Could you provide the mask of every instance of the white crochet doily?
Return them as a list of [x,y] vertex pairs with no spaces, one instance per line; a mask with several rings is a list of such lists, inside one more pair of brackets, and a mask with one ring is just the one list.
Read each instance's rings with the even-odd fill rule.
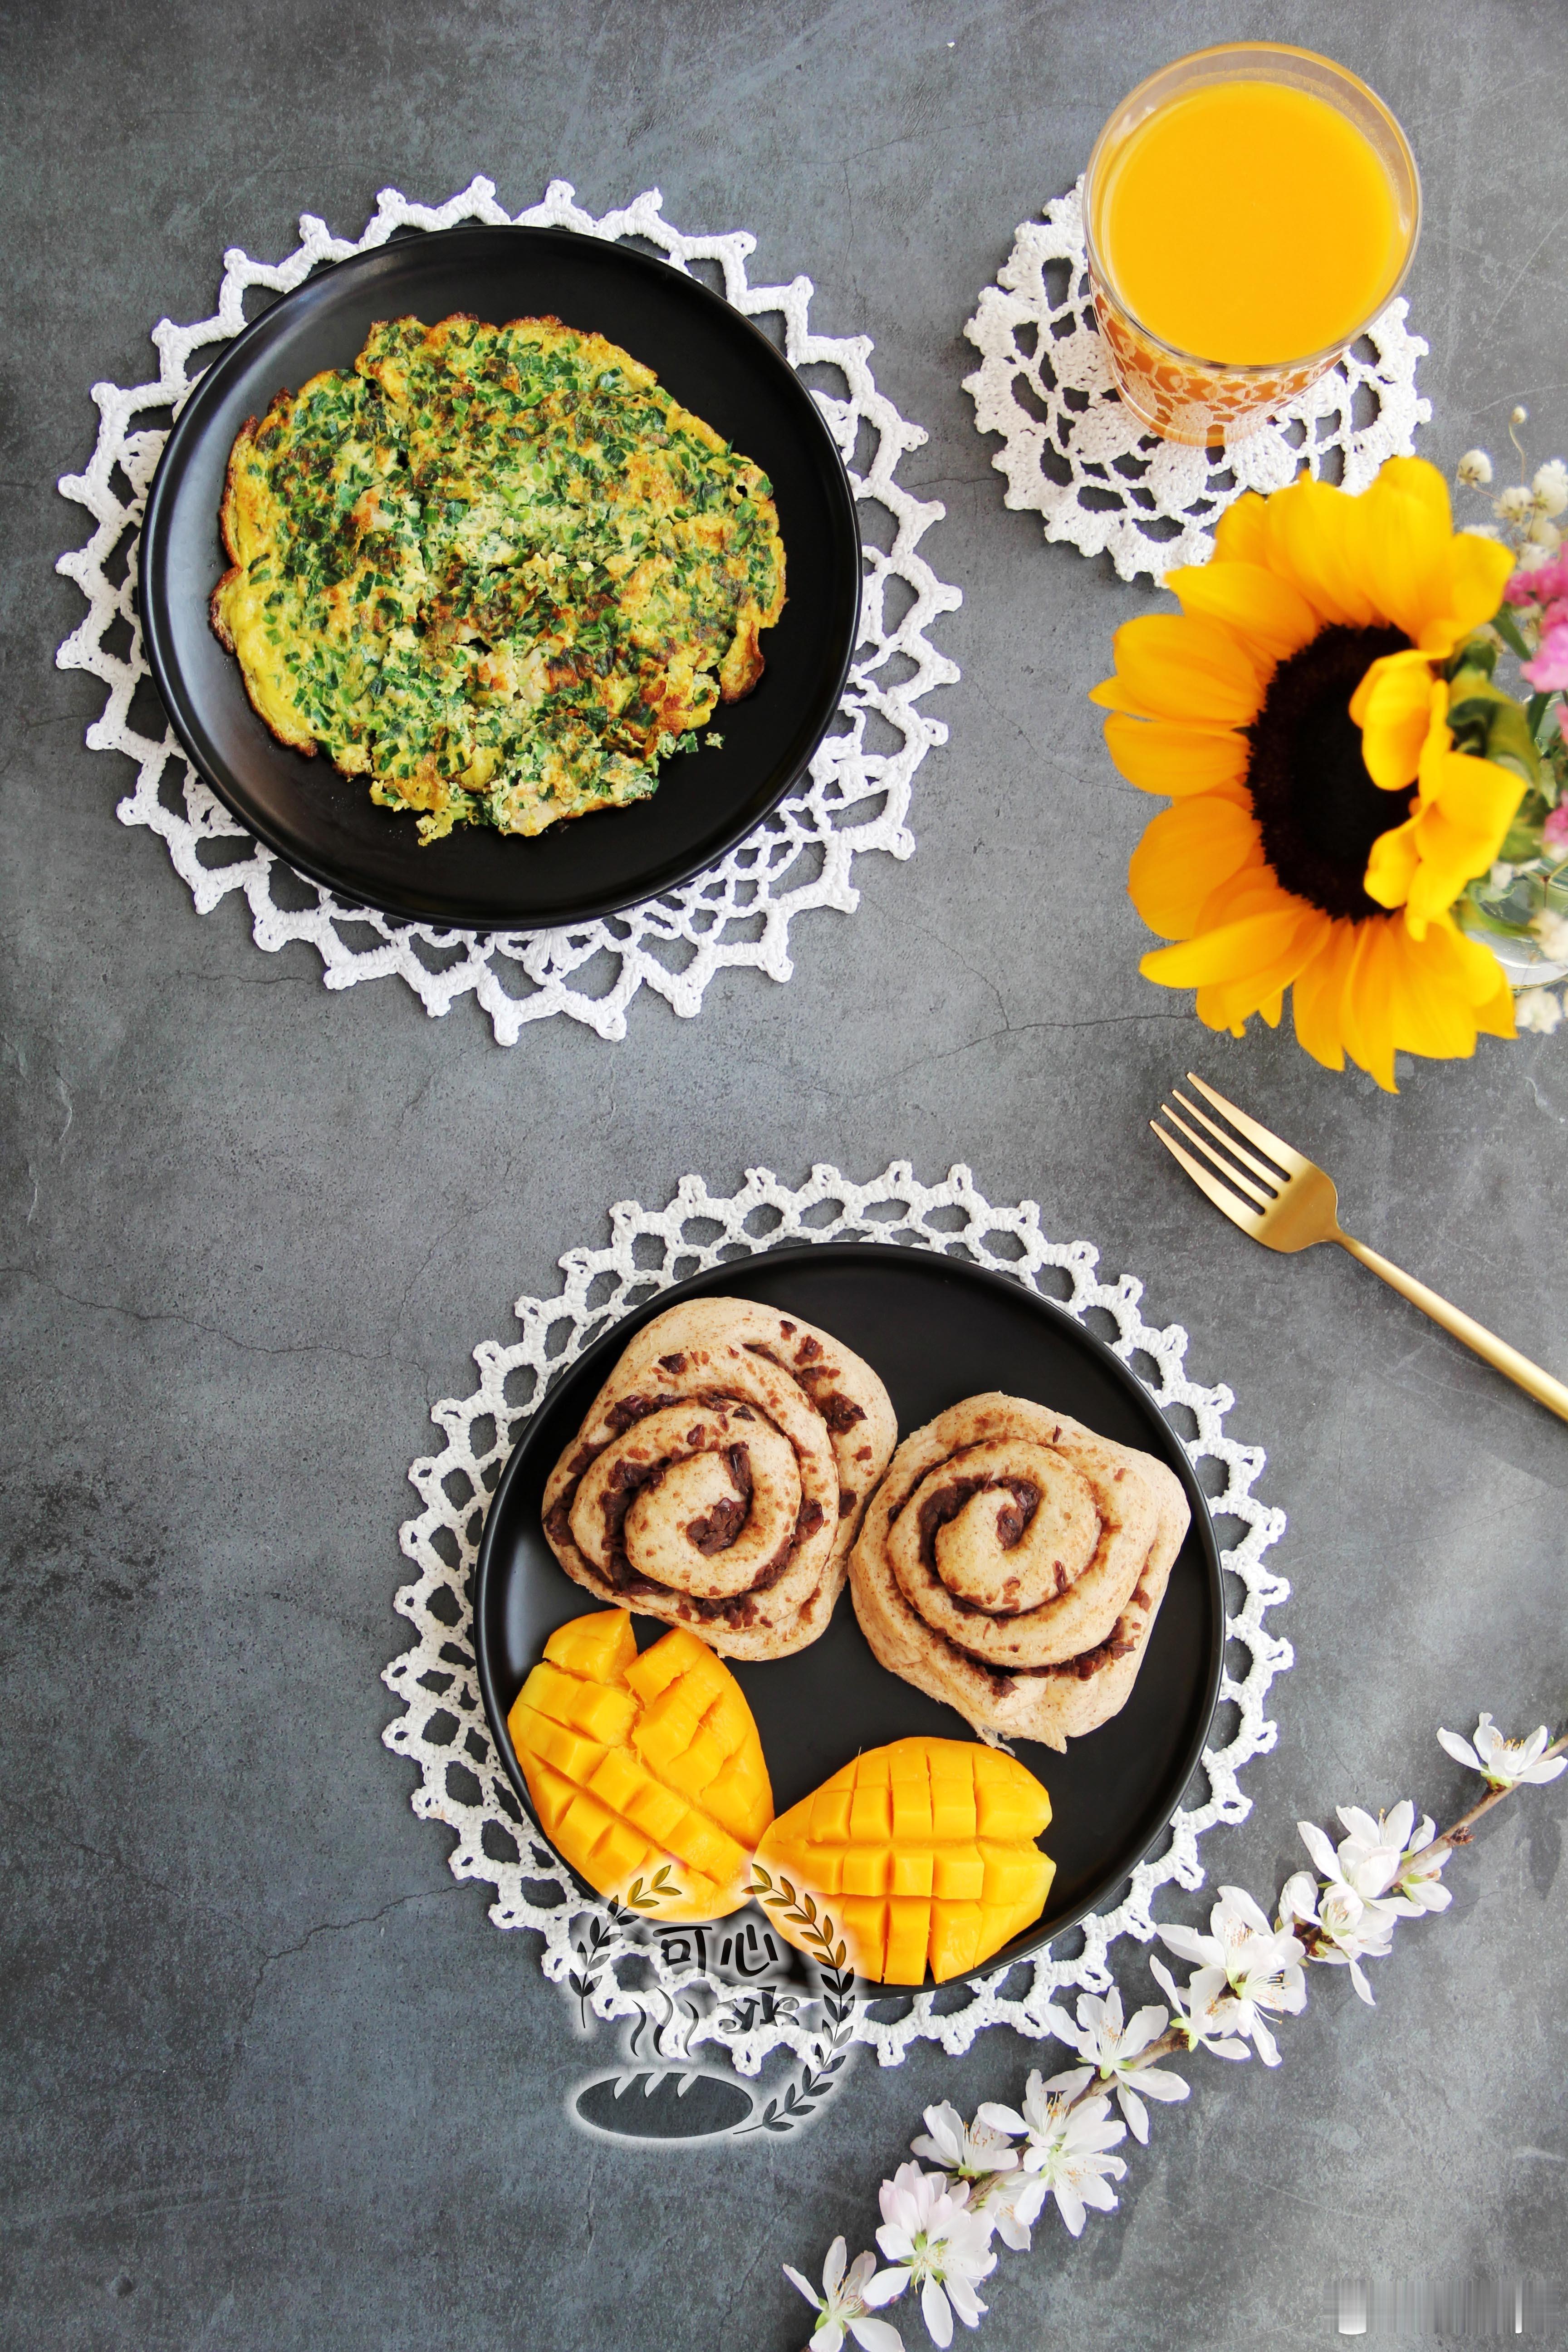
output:
[[1215,1515],[1239,1524],[1240,1539],[1222,1555],[1243,1596],[1231,1614],[1220,1698],[1235,1708],[1229,1739],[1203,1756],[1207,1798],[1176,1812],[1164,1847],[1135,1868],[1124,1900],[1063,1937],[1082,1948],[1064,1957],[1048,1950],[995,1971],[955,2002],[955,1988],[858,2005],[854,2033],[887,2063],[900,2063],[912,2042],[930,2038],[957,2055],[987,2026],[1003,2023],[1037,2039],[1049,2033],[1048,2006],[1066,1988],[1109,1989],[1108,1948],[1121,1935],[1152,1938],[1152,1897],[1168,1881],[1194,1889],[1205,1881],[1197,1841],[1215,1822],[1239,1823],[1251,1808],[1237,1781],[1242,1765],[1273,1747],[1277,1728],[1263,1712],[1269,1682],[1293,1663],[1289,1643],[1264,1630],[1264,1612],[1289,1597],[1289,1584],[1265,1568],[1264,1554],[1284,1530],[1285,1514],[1254,1497],[1265,1454],[1224,1434],[1231,1391],[1194,1382],[1183,1370],[1187,1334],[1178,1324],[1156,1331],[1141,1319],[1139,1281],[1100,1282],[1091,1244],[1047,1241],[1034,1202],[992,1205],[962,1165],[931,1187],[897,1161],[863,1186],[822,1165],[796,1190],[755,1169],[736,1195],[714,1198],[698,1175],[687,1175],[663,1209],[624,1201],[611,1208],[608,1247],[572,1249],[558,1262],[565,1280],[554,1297],[519,1298],[520,1339],[477,1346],[478,1389],[433,1408],[447,1444],[408,1473],[424,1507],[401,1528],[402,1548],[418,1572],[395,1600],[418,1638],[382,1675],[405,1709],[384,1731],[384,1744],[418,1769],[414,1811],[453,1831],[452,1873],[495,1888],[489,1916],[501,1928],[531,1927],[542,1937],[544,1975],[563,1987],[589,1966],[574,1946],[574,1924],[585,1921],[598,1980],[584,2000],[604,2020],[646,2017],[650,1987],[689,2000],[679,2054],[685,2063],[710,2043],[749,2075],[779,2046],[806,2057],[819,2045],[808,2016],[761,2018],[697,1966],[676,1967],[641,1940],[624,1941],[609,1906],[586,1901],[523,1816],[489,1738],[471,1649],[471,1577],[486,1507],[511,1444],[553,1378],[612,1322],[671,1284],[726,1261],[783,1244],[851,1239],[921,1247],[1001,1268],[1081,1318],[1100,1309],[1115,1323],[1114,1350],[1142,1376],[1161,1406],[1184,1408],[1195,1433],[1184,1440],[1194,1464],[1215,1463],[1224,1475],[1205,1482]]
[[[237,890],[248,901],[257,945],[271,952],[300,938],[318,949],[329,989],[399,973],[435,1016],[471,992],[508,1045],[530,1022],[565,1013],[611,1040],[625,1036],[627,1004],[645,984],[689,1017],[718,970],[748,965],[782,982],[791,976],[788,933],[794,918],[814,908],[856,908],[850,871],[856,853],[877,849],[904,860],[916,846],[907,824],[912,778],[927,750],[946,740],[946,729],[916,707],[933,688],[956,681],[958,667],[927,641],[927,624],[961,604],[961,592],[937,579],[918,545],[944,506],[915,498],[894,478],[900,459],[927,440],[876,387],[869,338],[820,336],[807,325],[812,281],[751,287],[744,266],[756,243],[747,232],[689,237],[665,222],[657,188],[598,219],[574,204],[572,185],[557,180],[519,222],[649,244],[683,274],[700,264],[721,273],[724,296],[749,317],[781,316],[787,361],[804,372],[848,469],[862,524],[863,577],[859,637],[838,714],[803,784],[761,828],[692,884],[622,915],[561,929],[485,937],[402,922],[340,901],[298,877],[238,824],[195,772],[168,724],[153,733],[132,722],[132,701],[147,671],[135,603],[136,535],[166,430],[137,421],[147,411],[177,415],[206,350],[240,333],[247,290],[288,291],[321,265],[381,246],[395,230],[510,221],[486,177],[434,208],[386,189],[358,241],[334,237],[319,217],[301,215],[299,248],[274,266],[228,249],[216,314],[184,327],[162,320],[151,337],[160,354],[159,380],[130,389],[94,384],[101,427],[88,470],[58,485],[95,519],[92,539],[57,565],[86,595],[90,613],[57,651],[58,667],[88,670],[109,689],[104,712],[86,731],[89,747],[124,752],[139,771],[118,816],[161,835],[201,914]],[[844,397],[816,381],[824,372],[843,381]]]
[[1005,437],[992,462],[1006,478],[1005,507],[1040,512],[1048,541],[1067,541],[1090,556],[1108,550],[1122,580],[1204,562],[1213,552],[1212,524],[1226,507],[1247,489],[1268,493],[1291,481],[1303,466],[1354,492],[1365,487],[1386,458],[1412,452],[1415,426],[1431,419],[1431,404],[1415,393],[1415,367],[1429,346],[1405,330],[1405,301],[1395,299],[1344,360],[1258,430],[1220,454],[1163,441],[1147,430],[1121,401],[1093,308],[1085,253],[1080,181],[1071,194],[1046,205],[1042,220],[1022,223],[996,283],[986,287],[963,332],[982,353],[982,365],[963,382],[974,400],[977,429]]

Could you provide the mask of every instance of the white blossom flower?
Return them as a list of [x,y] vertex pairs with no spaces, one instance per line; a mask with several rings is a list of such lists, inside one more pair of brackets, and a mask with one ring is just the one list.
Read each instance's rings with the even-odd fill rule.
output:
[[1189,1998],[1198,2006],[1227,1988],[1236,2000],[1235,2030],[1249,2037],[1267,2065],[1279,2064],[1279,2053],[1263,2014],[1298,2013],[1306,2001],[1302,1943],[1285,1927],[1274,1928],[1246,1890],[1222,1885],[1220,1901],[1213,1907],[1209,1935],[1184,1927],[1160,1928],[1161,1939],[1179,1957],[1200,1964],[1188,1987]]
[[1516,569],[1520,573],[1528,574],[1544,567],[1552,559],[1552,549],[1546,544],[1535,541],[1533,527],[1531,532],[1515,551]]
[[1037,2217],[1047,2195],[1047,2185],[1039,2175],[1019,2169],[993,2177],[984,2192],[985,2212],[993,2221],[997,2235],[1015,2252],[1027,2252],[1031,2244],[1031,2225]]
[[1115,1988],[1103,1999],[1087,1993],[1077,2000],[1077,2028],[1054,2005],[1048,2013],[1053,2032],[1098,2072],[1101,2080],[1114,2084],[1114,2094],[1134,2137],[1144,2146],[1149,2142],[1149,2123],[1142,2093],[1160,2103],[1178,2102],[1189,2096],[1189,2086],[1184,2079],[1155,2066],[1137,2063],[1140,2055],[1165,2031],[1169,2011],[1158,2005],[1144,2006],[1124,2025],[1121,1992]]
[[1535,473],[1532,483],[1533,501],[1540,514],[1554,518],[1568,509],[1568,467],[1562,458],[1556,458],[1544,463]]
[[846,2273],[846,2242],[841,2235],[833,2242],[824,2263],[822,2296],[818,2295],[803,2276],[788,2263],[782,2266],[787,2278],[822,2316],[809,2341],[810,2352],[841,2352],[847,2330],[864,2352],[903,2352],[902,2338],[892,2325],[868,2315],[868,2290],[877,2265],[872,2253],[862,2252]]
[[1543,908],[1531,918],[1529,928],[1531,935],[1543,956],[1554,962],[1568,962],[1568,917]]
[[1531,491],[1521,483],[1506,485],[1493,504],[1493,511],[1500,520],[1510,523],[1521,523],[1531,514],[1532,507]]
[[1510,862],[1500,859],[1494,862],[1489,872],[1488,879],[1489,887],[1494,891],[1501,893],[1509,887],[1521,869]]
[[[1378,1851],[1361,1864],[1342,1862],[1321,1832],[1311,1824],[1299,1823],[1298,1827],[1325,1877],[1322,1885],[1305,1870],[1293,1874],[1280,1893],[1279,1914],[1282,1927],[1309,1925],[1315,1929],[1313,1958],[1319,1961],[1348,1967],[1358,1995],[1371,2005],[1373,1996],[1359,1961],[1387,1954],[1397,1913],[1394,1906],[1360,1893],[1353,1880],[1359,1874],[1365,1883],[1388,1884],[1398,1854]],[[1355,1842],[1346,1839],[1339,1853],[1342,1857]]]
[[1450,1850],[1419,1860],[1436,1834],[1432,1820],[1425,1817],[1417,1831],[1414,1805],[1406,1799],[1386,1815],[1373,1816],[1356,1807],[1339,1807],[1339,1818],[1349,1833],[1335,1852],[1321,1830],[1310,1823],[1298,1824],[1301,1836],[1324,1878],[1321,1894],[1310,1873],[1296,1873],[1280,1894],[1280,1924],[1310,1923],[1318,1930],[1316,1959],[1349,1967],[1357,1993],[1371,2004],[1373,1996],[1358,1962],[1363,1958],[1385,1956],[1396,1919],[1446,1907],[1451,1897],[1436,1880]]
[[974,2327],[986,2308],[974,2293],[974,2283],[989,2274],[997,2259],[989,2243],[992,2227],[989,2216],[967,2210],[970,2192],[966,2181],[951,2186],[943,2173],[927,2173],[907,2162],[879,2189],[883,2222],[877,2231],[878,2244],[895,2267],[878,2273],[864,2294],[879,2304],[891,2300],[911,2284],[920,2285],[922,2315],[930,2336],[940,2348],[952,2344],[953,2313],[969,2327]]
[[1405,1907],[1402,1915],[1410,1916],[1447,1908],[1452,1900],[1451,1891],[1440,1883],[1440,1874],[1454,1850],[1445,1843],[1434,1850],[1435,1824],[1430,1817],[1425,1817],[1407,1842],[1394,1885],[1394,1894]]
[[945,2102],[923,2111],[928,2134],[918,2137],[910,2143],[913,2154],[927,2158],[950,2175],[973,2180],[1017,2168],[1019,2158],[1005,2137],[977,2117],[973,2126],[966,2126],[951,2103]]
[[1542,1725],[1523,1741],[1510,1741],[1498,1731],[1489,1712],[1480,1714],[1473,1745],[1446,1729],[1438,1729],[1438,1740],[1449,1756],[1482,1774],[1492,1788],[1508,1789],[1525,1784],[1549,1782],[1568,1768],[1568,1755],[1541,1761],[1551,1738],[1547,1728]]
[[1417,1826],[1414,1805],[1406,1799],[1387,1814],[1373,1818],[1357,1807],[1339,1807],[1339,1817],[1351,1834],[1339,1850],[1342,1860],[1352,1845],[1356,1850],[1357,1865],[1361,1868],[1360,1857],[1374,1853],[1394,1857],[1382,1891],[1382,1899],[1396,1916],[1412,1917],[1449,1906],[1451,1893],[1437,1881],[1452,1850],[1446,1843],[1435,1854],[1430,1851],[1436,1832],[1434,1822],[1425,1815]]
[[1546,1036],[1553,1034],[1563,1018],[1563,1005],[1547,988],[1536,986],[1521,991],[1515,997],[1514,1009],[1517,1028]]
[[1492,462],[1485,450],[1478,447],[1468,450],[1461,456],[1457,467],[1457,478],[1461,485],[1470,488],[1485,488],[1490,484],[1493,475]]
[[1529,412],[1527,407],[1522,404],[1516,404],[1510,412],[1510,421],[1512,425],[1520,425],[1529,422]]
[[1530,523],[1525,539],[1525,545],[1542,548],[1548,559],[1559,550],[1563,542],[1563,535],[1556,523],[1544,515],[1537,514]]
[[1094,2070],[1084,2066],[1044,2080],[1037,2069],[1028,2076],[1022,2114],[992,2102],[982,2106],[978,2116],[997,2130],[1026,2135],[1022,2168],[1039,2184],[1039,2198],[1027,2199],[1021,2189],[1012,2201],[1013,2218],[1026,2228],[1037,2216],[1047,2195],[1055,2197],[1065,2225],[1075,2238],[1082,2232],[1088,2207],[1111,2211],[1117,2203],[1107,2179],[1124,2177],[1125,2162],[1107,2152],[1127,2137],[1125,2125],[1110,2120],[1111,2101],[1104,2094],[1081,2099]]
[[[1193,1996],[1197,1976],[1184,1992],[1160,1958],[1151,1956],[1150,1968],[1172,2004],[1172,2025],[1184,2036],[1189,2049],[1201,2046],[1214,2054],[1235,2060],[1246,2060],[1250,2054],[1248,2044],[1233,2031],[1239,2017],[1239,2006],[1226,1986],[1211,1988],[1200,2000]],[[1215,1977],[1216,1970],[1199,1971],[1205,1978]]]

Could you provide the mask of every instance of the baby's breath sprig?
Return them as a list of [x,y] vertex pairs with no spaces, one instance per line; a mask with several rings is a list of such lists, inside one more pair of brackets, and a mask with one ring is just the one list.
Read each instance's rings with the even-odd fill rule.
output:
[[[1493,520],[1466,524],[1465,529],[1507,544],[1516,565],[1493,623],[1464,649],[1467,662],[1489,675],[1500,654],[1512,655],[1530,690],[1510,764],[1524,776],[1527,791],[1491,870],[1471,881],[1454,911],[1466,929],[1484,939],[1503,961],[1515,991],[1515,1019],[1520,1029],[1550,1034],[1563,1022],[1568,1003],[1555,989],[1568,975],[1568,740],[1563,733],[1568,677],[1568,551],[1563,527],[1568,517],[1568,464],[1555,457],[1531,469],[1522,433],[1530,415],[1521,404],[1510,411],[1508,435],[1519,459],[1520,479],[1501,486],[1491,501]],[[1463,454],[1455,471],[1458,487],[1477,493],[1492,489],[1493,459],[1478,446]],[[1483,682],[1482,700],[1495,692]]]

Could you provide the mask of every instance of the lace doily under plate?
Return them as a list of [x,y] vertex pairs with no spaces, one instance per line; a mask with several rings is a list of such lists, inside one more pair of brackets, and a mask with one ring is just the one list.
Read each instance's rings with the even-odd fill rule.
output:
[[1121,401],[1093,309],[1085,253],[1080,181],[1071,193],[1047,205],[1041,220],[1022,223],[996,282],[984,289],[964,334],[982,354],[982,365],[963,382],[974,400],[977,430],[1004,436],[992,463],[1006,478],[1005,507],[1040,512],[1047,541],[1069,542],[1088,556],[1108,550],[1122,580],[1205,561],[1213,551],[1212,523],[1247,489],[1268,493],[1290,482],[1301,468],[1359,492],[1389,457],[1411,454],[1416,425],[1430,421],[1431,406],[1415,390],[1415,365],[1429,345],[1405,330],[1405,301],[1395,299],[1341,363],[1255,432],[1219,453],[1163,441],[1146,430]]
[[1228,1640],[1220,1697],[1230,1737],[1203,1756],[1207,1797],[1177,1811],[1163,1849],[1137,1866],[1121,1903],[1063,1937],[1082,1947],[1068,1956],[1049,1949],[999,1969],[975,1985],[858,2004],[854,2033],[889,2065],[922,2038],[960,2054],[984,2027],[1003,2023],[1037,2039],[1048,2033],[1047,2005],[1066,1989],[1108,1990],[1110,1946],[1122,1935],[1151,1940],[1152,1896],[1171,1880],[1191,1889],[1204,1883],[1198,1840],[1215,1822],[1239,1823],[1251,1808],[1237,1781],[1242,1766],[1276,1741],[1263,1706],[1272,1678],[1293,1664],[1290,1644],[1264,1629],[1264,1612],[1289,1597],[1289,1584],[1264,1566],[1264,1554],[1284,1531],[1285,1515],[1253,1495],[1266,1456],[1224,1433],[1231,1391],[1194,1382],[1183,1369],[1187,1335],[1178,1324],[1154,1330],[1140,1318],[1141,1283],[1100,1281],[1092,1245],[1047,1240],[1034,1202],[992,1205],[960,1165],[937,1185],[921,1184],[908,1163],[897,1162],[863,1186],[822,1165],[796,1190],[755,1169],[734,1196],[712,1197],[699,1175],[687,1175],[663,1209],[624,1201],[611,1208],[609,1245],[571,1250],[558,1262],[565,1280],[555,1296],[518,1299],[521,1338],[476,1347],[479,1387],[432,1410],[447,1444],[408,1473],[424,1507],[401,1528],[402,1548],[418,1572],[395,1601],[418,1638],[382,1675],[403,1706],[383,1739],[419,1770],[413,1810],[453,1832],[452,1873],[495,1889],[489,1917],[501,1928],[531,1927],[543,1938],[543,1974],[565,1987],[577,1969],[574,1927],[586,1918],[594,1951],[607,1962],[583,2002],[605,2021],[646,2015],[649,1987],[690,2000],[680,2056],[689,2063],[707,2042],[748,2075],[777,2047],[806,2056],[817,2041],[807,2017],[762,2016],[702,1969],[625,1936],[609,1905],[587,1903],[522,1814],[489,1738],[471,1648],[471,1578],[487,1504],[520,1427],[541,1404],[548,1382],[611,1323],[677,1280],[777,1244],[852,1239],[930,1249],[1004,1269],[1078,1317],[1110,1318],[1116,1349],[1175,1419],[1194,1465],[1217,1465],[1205,1482],[1215,1517],[1240,1530],[1222,1559],[1242,1597],[1226,1621]]
[[[243,892],[258,945],[269,952],[303,939],[319,950],[329,989],[398,973],[435,1016],[472,992],[507,1045],[531,1022],[563,1013],[611,1040],[625,1036],[627,1004],[645,984],[690,1017],[716,971],[744,965],[788,981],[790,923],[810,908],[854,909],[853,857],[874,849],[905,860],[916,846],[907,822],[914,771],[947,730],[917,707],[933,688],[957,681],[958,667],[928,642],[927,625],[963,602],[919,552],[921,537],[946,509],[914,497],[895,479],[898,462],[928,436],[902,417],[874,382],[870,338],[821,336],[808,327],[811,280],[752,287],[745,268],[756,240],[745,231],[690,237],[665,222],[657,188],[595,219],[561,180],[516,221],[651,246],[675,268],[720,279],[726,298],[750,317],[782,319],[784,353],[805,374],[848,469],[860,519],[864,569],[859,638],[839,712],[804,782],[764,825],[690,885],[618,916],[556,930],[486,936],[410,924],[335,900],[258,844],[195,773],[166,721],[156,734],[132,718],[133,697],[148,676],[135,603],[136,541],[148,488],[167,434],[209,350],[241,332],[248,291],[287,292],[319,266],[383,245],[395,231],[510,221],[488,178],[479,178],[437,208],[384,189],[360,239],[335,238],[319,217],[301,215],[299,248],[274,266],[229,248],[216,315],[184,327],[163,320],[152,333],[161,359],[158,381],[129,389],[94,384],[101,427],[86,473],[63,477],[58,488],[94,517],[92,539],[57,565],[82,589],[90,611],[56,654],[58,667],[87,670],[109,689],[103,714],[86,731],[89,747],[125,753],[139,772],[117,814],[160,835],[200,914]],[[824,373],[843,383],[843,397],[817,381]]]

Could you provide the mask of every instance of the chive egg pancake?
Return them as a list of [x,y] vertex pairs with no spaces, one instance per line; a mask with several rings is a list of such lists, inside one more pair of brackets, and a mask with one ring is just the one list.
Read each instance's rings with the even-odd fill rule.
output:
[[321,373],[243,427],[229,457],[220,522],[230,568],[210,600],[213,630],[238,660],[252,705],[279,741],[367,779],[373,801],[417,814],[422,843],[469,823],[532,836],[557,822],[649,797],[664,758],[690,748],[718,705],[748,694],[764,669],[759,634],[777,621],[784,602],[784,552],[768,478],[617,345],[546,317],[492,326],[459,314],[429,328],[411,318],[375,324],[352,369]]

